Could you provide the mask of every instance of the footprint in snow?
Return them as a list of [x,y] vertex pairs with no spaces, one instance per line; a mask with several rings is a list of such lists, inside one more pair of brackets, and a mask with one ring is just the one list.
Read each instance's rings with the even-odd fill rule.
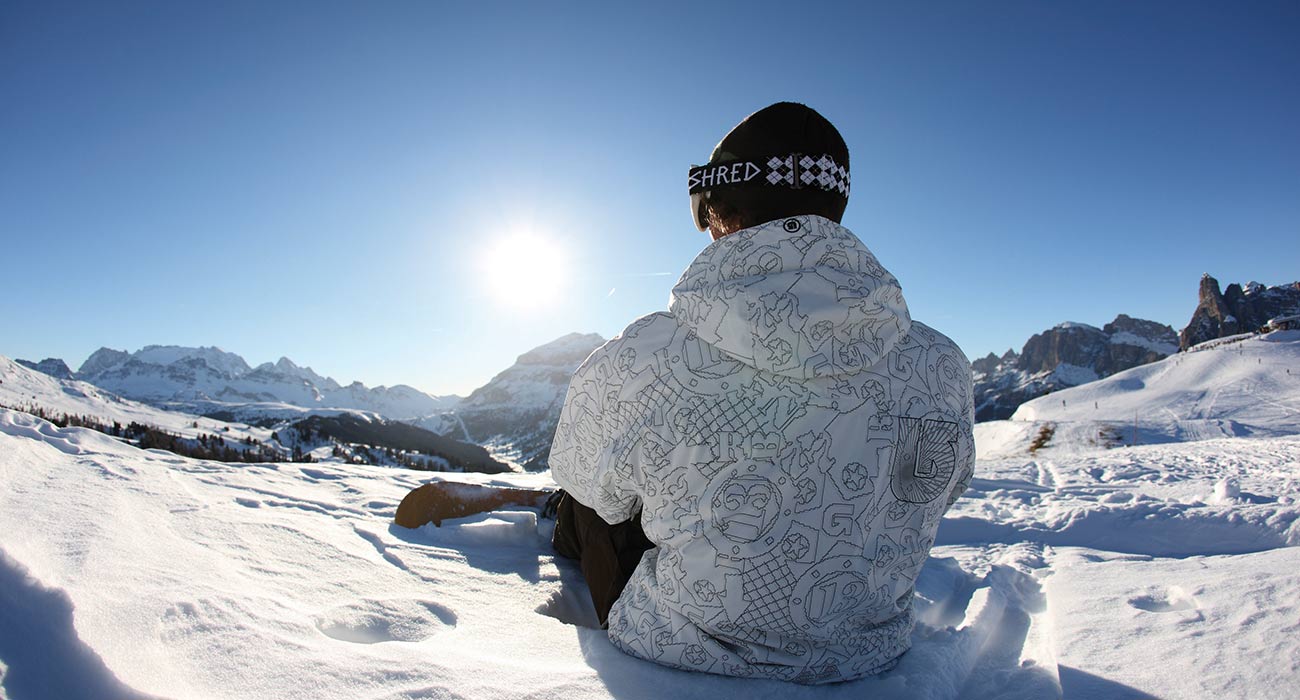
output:
[[341,474],[329,472],[320,469],[300,468],[299,471],[302,475],[314,480],[338,480],[344,477]]
[[417,642],[426,639],[443,630],[456,625],[457,615],[449,608],[434,602],[414,600],[363,600],[356,603],[338,607],[318,616],[315,621],[317,628],[325,635],[344,642],[367,644],[392,641]]
[[551,594],[547,601],[535,608],[536,613],[557,619],[564,624],[600,630],[600,623],[589,593],[584,586],[566,585]]
[[1152,594],[1139,596],[1129,599],[1128,603],[1135,608],[1146,612],[1159,613],[1190,611],[1196,611],[1199,618],[1200,607],[1195,598],[1179,587],[1171,587],[1164,591]]

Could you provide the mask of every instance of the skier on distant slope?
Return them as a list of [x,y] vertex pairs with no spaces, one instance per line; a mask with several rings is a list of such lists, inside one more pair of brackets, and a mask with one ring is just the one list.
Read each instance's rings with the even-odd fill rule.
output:
[[814,683],[840,681],[888,670],[909,647],[915,581],[928,554],[941,518],[970,482],[974,458],[971,369],[953,341],[910,318],[898,282],[849,230],[840,225],[849,190],[848,149],[833,125],[804,104],[778,103],[750,115],[720,141],[707,165],[689,170],[690,202],[697,226],[714,238],[673,287],[668,311],[642,317],[584,361],[570,384],[550,458],[553,477],[569,494],[560,502],[554,542],[559,553],[578,558],[612,643],[632,655],[682,669]]

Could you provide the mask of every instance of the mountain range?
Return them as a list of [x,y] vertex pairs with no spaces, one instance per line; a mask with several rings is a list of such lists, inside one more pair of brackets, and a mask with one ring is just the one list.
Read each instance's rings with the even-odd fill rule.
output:
[[167,409],[269,428],[309,419],[331,418],[330,426],[352,414],[373,414],[389,420],[403,421],[441,435],[486,446],[494,456],[530,471],[544,470],[568,381],[581,362],[606,340],[599,335],[571,333],[520,355],[514,364],[465,397],[434,396],[405,385],[369,388],[358,381],[345,385],[285,358],[251,367],[241,355],[216,348],[151,345],[134,352],[102,348],[93,353],[74,374],[61,359],[48,358],[40,362],[16,361],[24,366],[63,379],[75,379],[123,397]]
[[[58,425],[90,428],[141,447],[156,447],[185,456],[220,461],[270,462],[311,462],[323,460],[348,463],[403,467],[422,470],[498,473],[513,471],[511,466],[496,459],[481,445],[470,444],[370,412],[351,409],[310,409],[279,404],[245,404],[202,415],[167,406],[132,400],[84,381],[58,377],[34,369],[29,362],[16,362],[0,355],[0,407],[31,413]],[[54,364],[34,363],[52,369]]]
[[1022,403],[1054,391],[1092,382],[1213,340],[1261,330],[1273,319],[1300,314],[1300,281],[1269,287],[1254,281],[1244,285],[1232,283],[1221,293],[1218,280],[1207,274],[1200,281],[1196,307],[1187,326],[1178,334],[1172,327],[1121,314],[1101,329],[1085,324],[1065,323],[1031,337],[1019,354],[1010,349],[1000,357],[993,354],[973,361],[977,422],[1009,418]]
[[1166,357],[1178,351],[1178,337],[1173,328],[1162,324],[1121,314],[1102,328],[1079,323],[1063,323],[1030,337],[1019,354],[1010,349],[1000,357],[993,354],[973,361],[976,414],[976,421],[1008,419],[1020,404],[1053,391],[1086,383]]
[[[369,388],[359,382],[344,385],[284,358],[252,367],[241,356],[212,347],[148,346],[133,353],[101,347],[74,373],[58,358],[17,362],[55,377],[80,380],[129,399],[206,416],[266,426],[314,415],[329,416],[360,412],[403,421],[445,436],[485,446],[494,457],[530,471],[545,469],[560,409],[570,377],[583,360],[606,340],[597,334],[572,333],[520,355],[516,362],[465,398],[431,395],[405,385]],[[1300,313],[1300,282],[1274,286],[1231,284],[1221,293],[1218,281],[1206,274],[1200,282],[1197,306],[1188,325],[1179,333],[1166,325],[1121,314],[1101,328],[1079,323],[1063,323],[1030,337],[1021,350],[989,355],[972,361],[977,422],[1009,418],[1022,403],[1055,391],[1092,382],[1163,358],[1201,343],[1258,329],[1274,318]]]
[[106,348],[97,349],[80,367],[74,377],[131,399],[206,414],[229,407],[255,403],[288,405],[307,408],[350,409],[374,412],[391,419],[404,420],[417,418],[453,408],[455,397],[435,397],[406,385],[367,387],[358,381],[344,386],[332,378],[319,375],[309,367],[301,367],[285,357],[252,368],[240,355],[212,347],[188,347],[151,345],[132,353]]
[[572,333],[520,355],[514,364],[474,391],[457,405],[452,413],[429,417],[416,423],[440,433],[445,430],[449,416],[456,421],[454,428],[462,433],[456,437],[488,446],[495,456],[518,464],[528,471],[545,469],[564,397],[571,377],[583,360],[606,341],[601,335]]
[[56,358],[47,358],[38,362],[34,362],[26,360],[16,360],[17,363],[23,366],[43,373],[58,379],[74,379],[74,374],[63,360]]

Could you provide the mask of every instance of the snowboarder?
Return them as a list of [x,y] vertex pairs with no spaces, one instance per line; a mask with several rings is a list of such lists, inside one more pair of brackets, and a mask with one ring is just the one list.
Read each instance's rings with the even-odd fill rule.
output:
[[706,165],[690,168],[688,182],[694,224],[714,238],[673,288],[668,311],[641,317],[583,362],[569,386],[550,458],[553,479],[568,493],[559,502],[554,544],[559,553],[578,559],[613,644],[634,656],[688,670],[816,683],[845,680],[889,670],[910,645],[915,583],[942,517],[971,480],[974,456],[971,369],[954,342],[910,317],[899,284],[856,236],[840,224],[849,196],[849,151],[837,130],[821,114],[799,103],[777,103],[747,117],[721,140]]

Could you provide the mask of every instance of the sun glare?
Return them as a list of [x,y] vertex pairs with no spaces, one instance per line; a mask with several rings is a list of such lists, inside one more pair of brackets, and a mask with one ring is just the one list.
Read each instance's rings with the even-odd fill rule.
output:
[[555,305],[566,285],[568,272],[564,255],[555,240],[532,233],[518,233],[501,238],[490,245],[481,262],[484,274],[483,278],[491,295],[502,305],[522,309],[535,309]]

